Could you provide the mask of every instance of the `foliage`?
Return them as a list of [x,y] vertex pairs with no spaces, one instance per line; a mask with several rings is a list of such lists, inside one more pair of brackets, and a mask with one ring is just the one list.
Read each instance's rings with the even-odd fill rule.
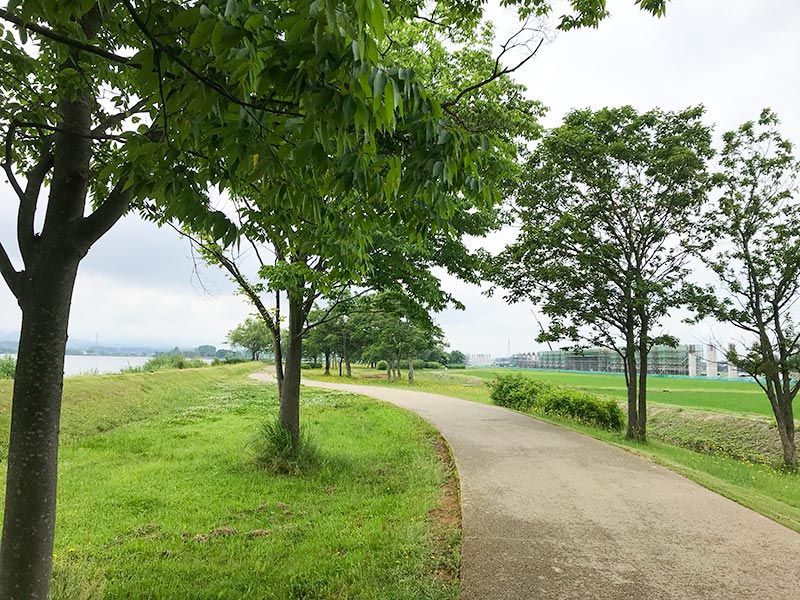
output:
[[264,322],[260,319],[248,317],[245,321],[232,330],[228,335],[228,341],[232,346],[246,349],[250,354],[253,361],[258,360],[260,354],[272,348],[273,344],[273,339],[270,332]]
[[247,362],[245,358],[239,357],[230,357],[226,358],[216,358],[212,361],[211,366],[217,366],[227,364],[237,364]]
[[800,336],[794,308],[800,297],[800,197],[798,190],[800,163],[794,155],[791,143],[780,135],[778,118],[770,109],[764,109],[757,124],[751,121],[723,135],[724,145],[720,159],[721,171],[714,176],[721,191],[719,200],[706,216],[703,233],[705,243],[697,254],[718,277],[717,287],[697,288],[695,297],[699,316],[712,315],[720,321],[733,324],[747,335],[749,346],[742,352],[734,349],[728,353],[727,359],[758,382],[769,399],[783,444],[785,464],[792,469],[797,467],[793,402],[800,388],[796,375],[800,367]]
[[595,395],[576,391],[561,386],[557,386],[521,375],[501,375],[488,383],[491,390],[490,396],[494,404],[521,411],[539,412],[572,418],[582,422],[604,428],[616,430],[622,429],[626,417],[615,401],[601,398]]
[[562,388],[556,388],[549,391],[542,400],[540,406],[542,412],[571,418],[584,423],[602,428],[613,430],[622,430],[625,423],[625,415],[616,402],[593,395]]
[[[279,215],[281,206],[310,210],[313,221],[320,202],[305,203],[287,183],[313,181],[316,199],[339,196],[353,189],[404,210],[418,223],[448,220],[459,191],[468,189],[487,201],[493,195],[479,180],[483,139],[452,123],[407,67],[383,65],[386,25],[395,19],[412,19],[423,3],[410,0],[388,4],[355,0],[277,0],[266,2],[211,0],[200,3],[165,0],[86,1],[14,0],[1,9],[0,126],[4,133],[2,164],[19,202],[17,235],[23,266],[18,271],[0,242],[0,274],[24,311],[16,396],[41,405],[30,410],[59,415],[63,377],[58,361],[65,348],[70,306],[79,262],[133,204],[158,221],[173,219],[231,245],[239,232],[225,214],[208,206],[208,189],[255,186],[270,199],[261,209]],[[52,541],[55,515],[58,422],[56,418],[44,428],[12,431],[12,449],[32,447],[48,449],[9,460],[9,485],[27,481],[32,490],[7,505],[0,556],[0,593],[13,587],[20,596],[46,597],[52,561],[52,543],[26,544],[31,537]],[[573,0],[560,25],[564,29],[595,25],[606,16],[604,0]],[[476,23],[482,16],[482,2],[437,2],[433,7],[448,23]],[[524,13],[547,14],[550,1],[514,2]],[[656,14],[663,14],[665,0],[639,0],[639,6]],[[23,471],[33,458],[41,463],[31,469],[43,475],[41,485]],[[53,342],[47,347],[38,343],[36,328],[48,329]],[[397,148],[406,144],[423,150],[399,158]],[[35,433],[41,440],[16,445]],[[46,201],[38,196],[48,186],[51,194]],[[37,371],[47,385],[33,382]],[[37,209],[45,221],[37,228]],[[8,548],[21,548],[11,557]]]
[[388,367],[388,363],[384,360],[379,360],[376,365],[376,369],[383,371],[386,371]]
[[676,114],[654,110],[641,114],[629,107],[574,111],[567,115],[563,124],[547,134],[532,154],[525,168],[525,182],[515,199],[514,214],[521,224],[520,236],[495,259],[489,275],[511,301],[530,301],[539,305],[550,323],[537,339],[541,341],[564,341],[576,349],[598,346],[614,350],[624,359],[628,388],[628,435],[644,441],[646,434],[646,375],[647,353],[654,344],[675,344],[675,339],[658,331],[659,321],[684,300],[681,293],[697,214],[707,192],[706,159],[711,156],[710,131],[701,121],[702,108],[690,108]]
[[0,358],[0,379],[13,379],[15,374],[16,366],[16,359],[12,356],[4,356]]
[[541,403],[543,397],[547,396],[556,386],[520,375],[500,375],[487,383],[491,391],[490,396],[494,404],[515,410],[526,411],[531,410]]
[[123,372],[151,372],[166,369],[185,369],[206,367],[209,364],[199,359],[190,359],[180,355],[168,353],[158,355],[150,359],[142,365],[138,367],[129,367],[123,370]]
[[295,440],[290,432],[284,428],[278,418],[264,421],[259,431],[252,443],[255,454],[254,458],[257,465],[268,472],[279,474],[297,475],[306,472],[318,462],[318,453],[312,431],[306,426],[301,428],[299,440]]
[[465,364],[453,363],[448,363],[446,366],[447,369],[466,369],[466,365]]
[[466,364],[466,357],[464,353],[457,350],[452,350],[446,357],[446,363],[449,367],[453,364]]

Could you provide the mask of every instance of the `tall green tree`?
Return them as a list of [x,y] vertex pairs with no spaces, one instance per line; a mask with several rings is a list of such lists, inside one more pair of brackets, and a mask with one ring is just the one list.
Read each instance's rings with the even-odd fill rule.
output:
[[261,319],[255,319],[250,317],[229,332],[227,339],[232,346],[246,349],[250,353],[252,361],[256,361],[263,352],[273,348],[273,344],[272,335]]
[[[354,0],[190,1],[154,0],[11,0],[0,7],[3,30],[0,39],[0,121],[3,131],[2,164],[19,201],[17,239],[22,261],[16,265],[4,244],[0,246],[0,274],[22,307],[23,319],[13,399],[5,509],[0,557],[0,599],[47,597],[52,562],[58,438],[66,334],[77,268],[88,251],[134,203],[166,219],[175,218],[231,243],[237,231],[221,212],[209,211],[203,197],[210,184],[224,188],[231,178],[259,178],[260,174],[316,164],[327,172],[333,156],[362,190],[395,192],[383,177],[395,168],[374,152],[375,137],[392,135],[397,111],[441,114],[409,72],[381,67],[386,27],[391,18],[410,18],[422,8],[422,2],[383,3]],[[604,0],[573,0],[562,27],[596,25],[605,15]],[[440,2],[429,5],[434,15],[452,23],[480,19],[482,2]],[[452,171],[469,170],[470,147],[457,129],[444,127]],[[528,11],[545,14],[551,6],[546,0],[519,2]],[[664,1],[642,0],[638,3],[652,12],[663,13]],[[448,204],[424,197],[446,217]],[[417,132],[436,134],[423,119]],[[37,213],[45,215],[41,229],[35,227]],[[442,169],[435,160],[426,172]]]
[[720,321],[734,325],[747,336],[749,345],[742,354],[735,349],[727,353],[727,360],[752,377],[761,386],[771,405],[782,445],[784,464],[791,469],[798,468],[793,403],[800,387],[800,332],[798,328],[796,306],[800,296],[800,165],[790,142],[781,135],[777,115],[765,108],[757,122],[748,121],[736,130],[725,133],[716,182],[721,189],[720,197],[704,222],[705,243],[698,255],[716,274],[719,283],[698,295],[700,316],[711,315]]
[[567,341],[574,349],[596,346],[612,349],[623,359],[628,401],[628,438],[646,440],[648,351],[656,344],[677,343],[659,329],[660,320],[683,301],[681,291],[687,272],[687,261],[698,215],[708,189],[706,161],[712,155],[710,130],[701,122],[702,108],[692,108],[676,113],[655,110],[640,114],[629,107],[574,111],[539,143],[526,167],[526,182],[516,197],[514,212],[521,226],[519,237],[495,259],[492,277],[512,301],[529,300],[538,304],[551,323],[537,338],[541,341]]

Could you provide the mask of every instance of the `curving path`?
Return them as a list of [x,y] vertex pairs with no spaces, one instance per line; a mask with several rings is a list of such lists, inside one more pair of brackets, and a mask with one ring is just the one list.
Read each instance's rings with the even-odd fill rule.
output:
[[416,412],[438,428],[451,446],[460,478],[463,532],[462,547],[462,600],[589,599],[658,600],[662,599],[781,600],[800,598],[800,535],[683,477],[628,452],[580,434],[505,409],[427,393],[389,388],[304,381],[305,385],[368,395]]

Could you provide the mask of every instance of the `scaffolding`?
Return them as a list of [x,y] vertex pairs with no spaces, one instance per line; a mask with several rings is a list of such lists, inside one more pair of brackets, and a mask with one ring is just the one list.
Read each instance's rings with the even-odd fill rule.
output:
[[[534,369],[576,371],[608,373],[624,373],[624,365],[620,356],[615,351],[599,348],[591,348],[579,352],[567,350],[550,350],[517,354],[503,361],[503,366]],[[728,372],[728,365],[717,361],[715,348],[711,346],[705,347],[693,345],[682,345],[675,347],[657,345],[652,348],[648,356],[648,373],[656,375],[671,375],[716,377],[723,370]]]

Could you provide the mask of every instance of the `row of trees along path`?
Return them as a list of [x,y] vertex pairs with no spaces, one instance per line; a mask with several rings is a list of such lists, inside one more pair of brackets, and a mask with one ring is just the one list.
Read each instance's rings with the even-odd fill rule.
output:
[[[573,348],[602,347],[615,351],[623,361],[628,395],[628,438],[646,441],[648,354],[655,344],[678,344],[665,330],[663,320],[681,306],[694,311],[696,321],[709,316],[735,326],[746,335],[743,348],[728,351],[726,358],[762,386],[775,416],[786,468],[797,469],[793,400],[799,391],[800,337],[795,309],[800,296],[800,197],[797,190],[800,166],[789,142],[779,134],[776,114],[765,109],[760,118],[724,135],[717,172],[709,172],[708,163],[713,154],[710,128],[701,121],[703,110],[699,107],[673,113],[655,110],[640,114],[630,107],[575,111],[544,137],[525,165],[525,182],[516,195],[513,212],[520,225],[520,237],[495,258],[490,276],[506,293],[507,300],[537,303],[549,321],[538,340],[568,342]],[[705,263],[711,284],[702,285],[688,277]]]
[[[13,0],[0,9],[4,31],[0,43],[5,68],[0,69],[0,121],[3,125],[2,165],[19,202],[17,236],[19,267],[5,244],[0,245],[0,273],[23,311],[14,393],[0,561],[0,600],[46,598],[51,576],[63,362],[72,296],[78,265],[89,250],[132,206],[158,221],[176,220],[192,231],[200,231],[225,248],[250,231],[286,229],[288,223],[317,222],[333,248],[341,232],[331,218],[317,220],[334,198],[354,208],[339,224],[346,228],[389,214],[417,238],[428,239],[456,213],[495,199],[497,193],[481,183],[481,173],[489,169],[496,152],[488,138],[461,124],[455,107],[464,97],[461,92],[442,103],[398,57],[387,58],[391,23],[426,20],[440,23],[443,33],[475,30],[482,15],[483,2],[440,0],[431,19],[424,4],[413,0],[388,3],[358,0],[246,2],[219,0],[180,3],[169,0]],[[573,0],[558,25],[562,29],[596,25],[607,15],[604,0]],[[228,191],[238,207],[256,199],[253,228],[213,209],[207,197],[209,188]],[[290,329],[296,338],[307,301],[290,294]],[[550,1],[516,2],[525,17],[549,13]],[[637,0],[637,5],[663,15],[665,0]],[[348,249],[353,242],[367,254],[366,238],[344,236]],[[296,420],[296,406],[281,407],[288,427]],[[480,88],[487,78],[473,80],[467,71],[465,90]],[[296,390],[300,378],[289,373],[283,390]],[[499,61],[490,82],[508,71]],[[288,352],[291,363],[300,350],[290,342]]]

